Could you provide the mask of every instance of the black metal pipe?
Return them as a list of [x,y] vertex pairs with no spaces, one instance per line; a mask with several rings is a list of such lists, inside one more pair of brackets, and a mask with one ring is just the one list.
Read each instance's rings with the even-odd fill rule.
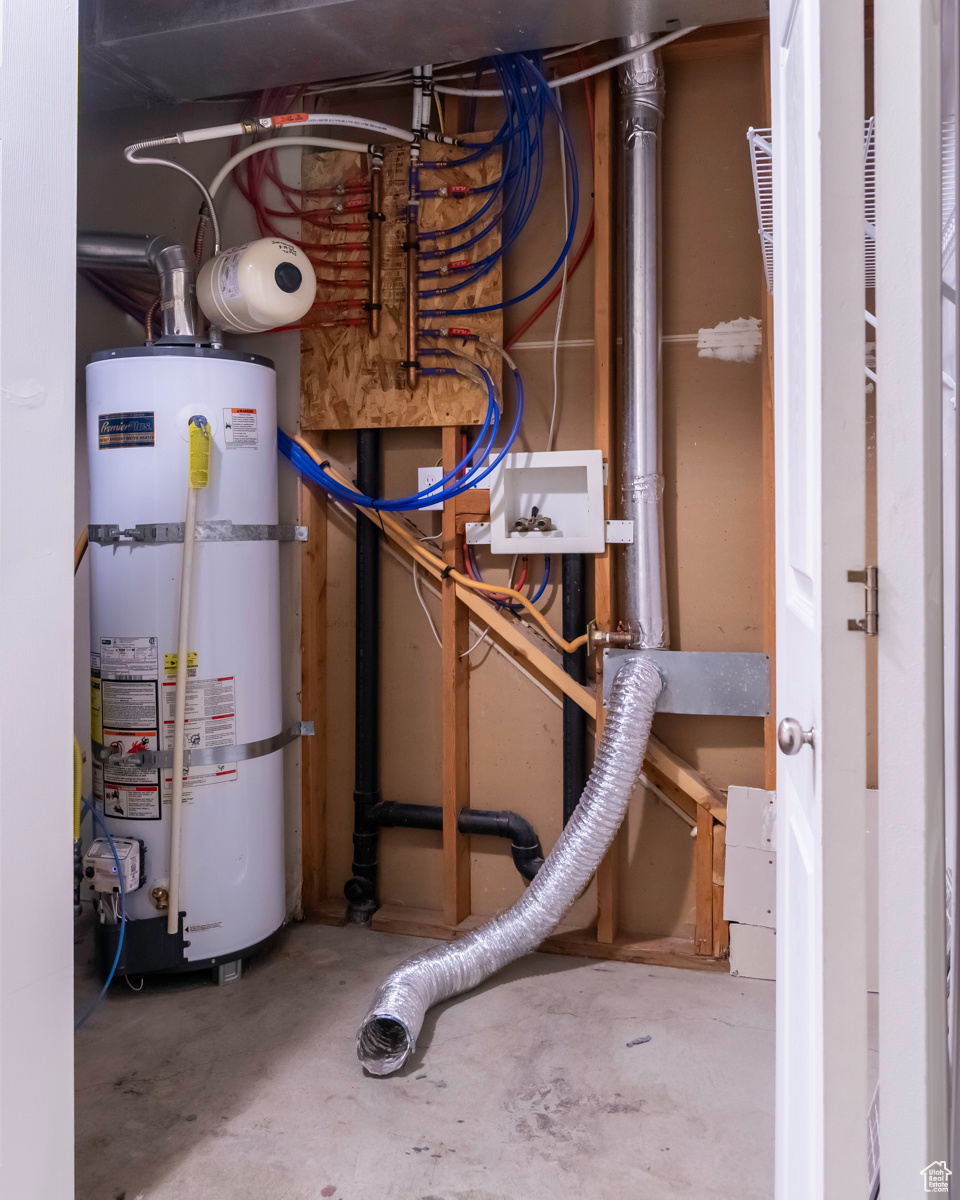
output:
[[[528,881],[535,876],[543,861],[543,851],[535,831],[529,822],[517,813],[507,810],[485,810],[465,808],[460,810],[458,821],[459,832],[466,835],[495,836],[510,840],[512,857],[519,872]],[[378,804],[372,816],[381,827],[399,827],[442,831],[443,823],[442,807],[386,801]]]
[[[587,780],[587,719],[585,711],[571,698],[564,694],[562,724],[563,738],[563,825],[567,824],[578,804]],[[569,641],[581,635],[586,627],[586,564],[584,555],[564,554],[562,558],[562,630],[564,638]],[[585,645],[572,654],[563,654],[563,668],[577,683],[586,684],[587,653]]]
[[[369,921],[377,907],[378,825],[372,814],[381,799],[379,785],[379,634],[380,609],[379,548],[380,530],[374,522],[357,520],[356,545],[355,781],[354,795],[353,874],[343,889],[350,906],[350,919],[357,923]],[[381,489],[381,431],[372,429],[357,431],[357,485],[362,492],[378,497]]]

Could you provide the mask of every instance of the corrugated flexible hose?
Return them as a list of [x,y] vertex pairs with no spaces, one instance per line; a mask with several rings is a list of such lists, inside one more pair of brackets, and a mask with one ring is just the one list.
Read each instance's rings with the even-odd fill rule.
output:
[[594,766],[577,808],[554,847],[521,898],[511,908],[460,939],[430,949],[407,960],[379,986],[357,1033],[357,1054],[366,1071],[381,1076],[396,1072],[413,1052],[426,1012],[434,1005],[473,988],[511,962],[536,949],[557,928],[567,911],[588,885],[618,831],[640,776],[657,700],[664,682],[655,664],[640,658],[625,662],[616,675]]

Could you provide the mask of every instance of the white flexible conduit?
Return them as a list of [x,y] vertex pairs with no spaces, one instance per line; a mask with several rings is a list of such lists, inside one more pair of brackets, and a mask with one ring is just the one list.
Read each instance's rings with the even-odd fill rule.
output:
[[187,488],[178,627],[176,679],[175,685],[170,843],[170,862],[168,892],[167,933],[175,936],[179,929],[180,889],[182,841],[183,771],[184,762],[185,716],[191,600],[192,596],[198,489],[190,481]]
[[619,829],[640,775],[655,708],[664,683],[656,665],[642,657],[625,662],[616,675],[595,762],[578,807],[551,852],[517,904],[464,937],[413,956],[380,985],[357,1033],[357,1054],[364,1068],[381,1077],[397,1071],[413,1051],[426,1013],[433,1005],[473,988],[511,962],[536,949],[551,934],[590,881]]

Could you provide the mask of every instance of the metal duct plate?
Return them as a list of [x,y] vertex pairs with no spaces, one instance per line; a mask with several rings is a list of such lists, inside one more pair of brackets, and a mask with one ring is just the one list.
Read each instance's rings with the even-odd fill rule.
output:
[[589,5],[578,0],[479,0],[466,4],[452,4],[447,0],[161,0],[83,0],[81,7],[81,101],[86,110],[231,95],[272,87],[411,67],[419,63],[443,63],[493,54],[618,37],[637,31],[670,31],[687,26],[768,17],[765,0],[597,0]]
[[623,661],[640,656],[655,661],[665,680],[665,687],[656,705],[657,711],[684,714],[741,716],[768,716],[770,711],[770,658],[766,653],[609,649],[603,651],[603,703],[607,705],[614,678]]

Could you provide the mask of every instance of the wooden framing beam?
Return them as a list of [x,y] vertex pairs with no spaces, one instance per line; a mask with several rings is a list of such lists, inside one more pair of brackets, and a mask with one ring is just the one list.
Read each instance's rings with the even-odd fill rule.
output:
[[724,958],[729,955],[729,923],[723,919],[723,905],[725,870],[725,826],[718,822],[713,823],[713,957]]
[[[453,585],[457,600],[479,617],[510,655],[533,672],[549,686],[572,697],[594,722],[602,711],[595,692],[573,681],[554,660],[525,636],[520,625],[506,618],[477,593],[447,579],[446,586]],[[643,768],[653,782],[673,798],[680,796],[708,810],[715,820],[726,823],[726,807],[724,799],[693,768],[656,738],[651,735]],[[386,524],[384,532],[394,545],[409,556],[410,548],[393,530],[390,524]],[[431,564],[421,563],[420,568],[439,582],[441,570]],[[375,514],[366,509],[356,509],[364,518],[379,523]]]
[[[614,97],[610,72],[597,77],[595,94],[594,183],[595,224],[594,405],[595,447],[600,449],[608,466],[608,484],[604,491],[604,515],[607,520],[611,514],[610,496],[616,471],[612,433],[613,425],[615,337],[613,215],[614,166],[613,161]],[[597,871],[597,940],[606,944],[612,943],[618,934],[621,838],[619,833]],[[614,598],[613,559],[609,545],[595,560],[594,616],[599,630],[609,631],[612,627]],[[602,685],[602,658],[598,656],[596,675],[596,730],[598,739],[603,729]]]
[[758,19],[703,26],[668,45],[660,51],[663,61],[668,63],[722,57],[739,54],[752,45],[758,45],[768,33],[769,26],[768,21]]
[[[327,539],[327,498],[323,491],[308,484],[302,477],[299,484],[299,522],[308,528],[308,540],[301,544],[301,720],[314,722],[315,736],[301,739],[302,881],[301,905],[306,915],[315,916],[320,913],[326,897],[326,615]],[[307,433],[303,436],[316,447],[319,435]]]
[[[469,744],[469,697],[467,660],[463,657],[469,646],[469,611],[459,599],[455,580],[441,580],[442,613],[441,617],[442,793],[443,823],[443,916],[448,925],[455,926],[469,916],[471,909],[469,838],[462,835],[457,827],[459,810],[470,805]],[[457,533],[457,506],[455,498],[444,501],[442,524],[442,545],[444,562],[459,571],[463,570],[461,543]],[[445,474],[451,471],[459,459],[459,427],[445,426],[442,433],[443,467]]]
[[696,921],[695,946],[697,955],[713,955],[713,864],[714,856],[713,835],[714,823],[709,811],[699,806],[697,810],[695,870]]

